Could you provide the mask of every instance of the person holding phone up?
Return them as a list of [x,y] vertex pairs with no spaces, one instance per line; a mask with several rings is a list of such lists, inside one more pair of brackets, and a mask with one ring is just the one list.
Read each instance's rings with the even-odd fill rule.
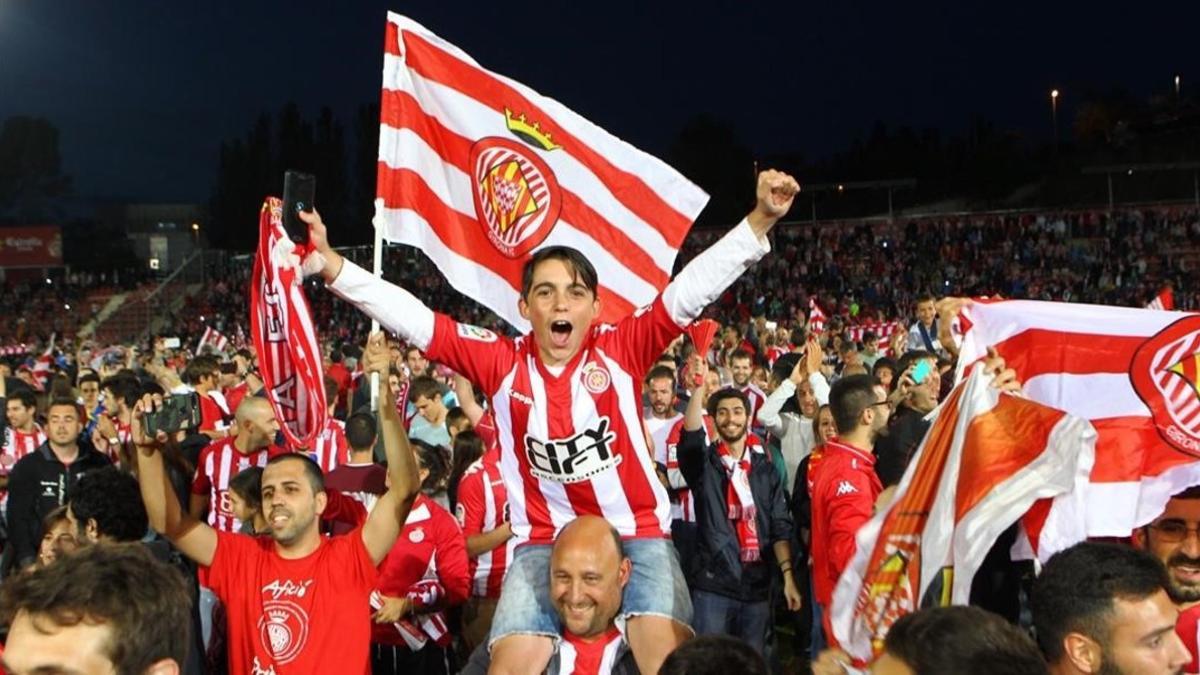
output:
[[937,356],[932,352],[918,350],[906,352],[900,359],[897,366],[900,376],[894,379],[888,401],[895,410],[890,421],[887,434],[879,439],[876,445],[876,472],[884,487],[897,484],[902,476],[913,453],[931,424],[924,417],[937,406],[941,382],[941,377],[937,365]]

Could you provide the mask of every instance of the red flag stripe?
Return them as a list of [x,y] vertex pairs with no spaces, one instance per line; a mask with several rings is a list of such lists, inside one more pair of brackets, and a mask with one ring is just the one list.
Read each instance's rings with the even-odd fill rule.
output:
[[[472,261],[495,272],[515,289],[520,289],[523,261],[506,258],[497,251],[476,221],[447,206],[416,172],[406,169],[393,169],[379,162],[380,195],[403,194],[407,196],[406,204],[384,203],[387,208],[414,208],[425,217],[434,235],[445,245]],[[620,294],[601,284],[599,288],[603,321],[613,322],[631,314],[637,308]]]
[[[1070,374],[1124,373],[1129,371],[1133,355],[1146,338],[1138,336],[1087,335],[1057,331],[1031,328],[994,345],[998,353],[1004,357],[1007,365],[1015,370],[1022,382],[1043,375]],[[1053,354],[1053,358],[1047,358],[1047,354]]]
[[[544,132],[594,170],[607,185],[621,187],[613,194],[624,206],[660,231],[666,241],[674,247],[679,246],[691,225],[691,220],[666,202],[636,175],[622,170],[557,124],[553,117],[534,104],[518,90],[474,65],[465,62],[411,32],[405,31],[404,57],[410,68],[425,77],[458,90],[501,114],[506,107],[536,118]],[[385,46],[388,54],[400,57],[397,26],[389,21]]]
[[[424,113],[415,99],[406,91],[383,90],[380,122],[388,127],[409,129],[439,153],[442,161],[458,169],[469,178],[475,169],[468,163],[472,141],[448,129],[437,119]],[[607,250],[623,252],[624,261],[630,271],[658,289],[668,284],[669,276],[644,249],[617,226],[605,219],[575,193],[560,186],[564,213],[570,214],[570,220],[574,226],[585,232]],[[383,192],[384,178],[380,175],[380,194],[388,194]],[[380,172],[387,165],[380,162]]]

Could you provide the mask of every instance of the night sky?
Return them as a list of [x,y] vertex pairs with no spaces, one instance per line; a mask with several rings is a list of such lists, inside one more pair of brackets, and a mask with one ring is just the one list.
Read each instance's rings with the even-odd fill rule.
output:
[[386,10],[405,13],[471,54],[482,64],[562,101],[611,132],[655,154],[663,154],[686,121],[700,112],[733,121],[742,140],[758,154],[798,151],[810,159],[825,156],[868,134],[874,121],[959,132],[978,114],[1036,139],[1051,136],[1049,89],[1061,88],[1060,129],[1068,130],[1073,103],[1084,90],[1123,88],[1141,97],[1170,92],[1177,73],[1185,89],[1200,82],[1200,2],[991,2],[987,3],[837,2],[400,2],[222,1],[185,3],[156,0],[0,0],[0,120],[15,114],[44,116],[60,127],[65,172],[74,176],[77,195],[147,201],[207,201],[215,174],[219,142],[245,133],[257,115],[295,99],[311,116],[322,103],[332,105],[350,131],[353,109],[378,97]]

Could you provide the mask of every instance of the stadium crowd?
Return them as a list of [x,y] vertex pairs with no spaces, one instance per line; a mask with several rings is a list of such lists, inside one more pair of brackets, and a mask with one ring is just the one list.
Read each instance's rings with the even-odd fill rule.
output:
[[[326,267],[306,284],[322,343],[328,422],[308,447],[289,445],[263,389],[260,355],[246,342],[248,263],[230,261],[173,317],[172,328],[143,344],[74,344],[69,320],[86,284],[28,285],[1,301],[7,317],[45,306],[44,326],[65,337],[43,353],[46,337],[0,362],[3,444],[0,461],[5,517],[0,617],[8,632],[1,662],[8,672],[231,673],[678,673],[857,672],[833,639],[828,614],[833,586],[854,555],[854,536],[898,481],[929,424],[922,419],[948,392],[956,350],[949,327],[958,296],[987,295],[1142,306],[1168,284],[1180,309],[1196,309],[1200,211],[1181,209],[940,217],[883,223],[772,226],[787,212],[797,188],[789,176],[761,175],[756,209],[731,232],[695,232],[682,250],[683,267],[653,309],[608,331],[592,330],[595,271],[577,253],[551,248],[534,255],[521,297],[534,333],[514,343],[499,319],[453,292],[424,258],[407,249],[388,248],[383,282],[364,272],[368,256],[331,250],[319,217],[308,221]],[[1057,554],[1040,571],[997,554],[977,576],[970,607],[929,608],[907,615],[893,626],[871,673],[1196,673],[1200,582],[1200,487],[1172,497],[1165,512],[1126,542],[1084,542]],[[1013,372],[996,356],[984,364],[997,388],[1020,389]],[[701,317],[716,319],[715,338],[679,328]],[[370,381],[378,375],[380,403],[372,413]],[[195,345],[209,327],[228,337]],[[813,302],[829,317],[822,326],[811,321]],[[389,332],[368,336],[371,317]]]

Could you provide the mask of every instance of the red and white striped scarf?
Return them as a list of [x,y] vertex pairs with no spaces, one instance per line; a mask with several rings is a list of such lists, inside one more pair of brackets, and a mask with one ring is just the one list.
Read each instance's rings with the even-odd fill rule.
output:
[[756,509],[749,480],[751,467],[750,454],[755,451],[762,451],[755,436],[747,435],[744,451],[740,460],[734,459],[724,441],[717,443],[717,455],[725,469],[729,481],[726,496],[728,517],[734,524],[738,539],[740,551],[740,559],[744,562],[755,562],[761,559],[759,540],[757,530]]
[[270,196],[264,203],[260,215],[260,235],[251,285],[251,330],[266,390],[288,443],[293,447],[311,447],[316,437],[324,427],[327,413],[320,356],[316,331],[302,286],[303,276],[300,260],[311,251],[288,240],[282,224],[282,201]]

